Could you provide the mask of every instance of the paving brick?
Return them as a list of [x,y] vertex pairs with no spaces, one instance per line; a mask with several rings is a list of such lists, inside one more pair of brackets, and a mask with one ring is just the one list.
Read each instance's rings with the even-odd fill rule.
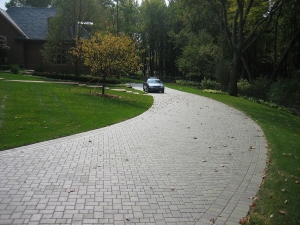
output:
[[41,219],[40,224],[55,224],[55,221],[57,220],[53,219]]
[[83,224],[98,224],[98,219],[83,219]]
[[[25,223],[25,220],[23,219],[14,219],[12,223],[13,224],[24,224],[29,223],[27,222]],[[0,223],[1,224],[2,224],[1,220]]]
[[[265,141],[258,125],[241,112],[210,99],[173,90],[166,88],[166,94],[153,94],[154,104],[148,111],[127,121],[92,131],[13,149],[2,151],[0,159],[0,224],[119,224],[135,223],[140,224],[211,224],[211,217],[218,218],[215,224],[238,224],[239,217],[247,214],[249,203],[247,197],[255,195],[262,180],[261,176],[266,164],[266,154]],[[255,147],[255,151],[248,151],[249,143]],[[140,88],[133,84],[135,88]]]
[[41,217],[42,219],[42,214],[36,214],[32,215],[32,216],[30,220],[31,221],[40,221]]

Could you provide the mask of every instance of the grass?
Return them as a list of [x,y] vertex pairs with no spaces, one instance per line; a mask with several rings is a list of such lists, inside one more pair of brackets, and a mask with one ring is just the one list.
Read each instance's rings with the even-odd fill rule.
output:
[[19,82],[5,81],[8,80],[43,80],[38,78],[26,76],[0,73],[0,77],[5,79],[0,82],[0,150],[7,149],[70,135],[103,127],[123,121],[136,116],[144,112],[153,104],[153,98],[142,94],[142,92],[138,95],[126,92],[118,92],[110,90],[106,90],[106,94],[118,96],[118,98],[105,97],[91,94],[91,91],[100,92],[102,90],[85,87],[81,87],[73,85],[47,83]]
[[266,170],[266,177],[261,187],[256,196],[255,205],[250,212],[250,224],[263,225],[284,225],[291,224],[295,225],[300,224],[300,160],[300,117],[256,103],[240,98],[229,96],[225,94],[221,94],[209,93],[193,88],[171,85],[166,86],[179,90],[211,98],[224,103],[244,112],[260,125],[263,130],[268,143],[269,155],[269,161]]

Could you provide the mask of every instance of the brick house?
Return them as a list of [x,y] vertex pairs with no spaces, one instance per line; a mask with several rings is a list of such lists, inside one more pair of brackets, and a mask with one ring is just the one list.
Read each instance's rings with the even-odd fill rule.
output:
[[[5,59],[0,59],[3,62],[10,64],[17,64],[27,69],[31,69],[36,70],[43,65],[43,58],[41,52],[43,45],[46,41],[46,37],[48,32],[48,22],[51,17],[55,16],[56,12],[56,8],[45,8],[23,7],[12,7],[5,11],[0,8],[0,38],[2,42],[6,43],[6,45],[10,47],[9,56]],[[73,72],[73,66],[69,64],[63,58],[52,64],[49,64],[45,67],[46,71],[57,72],[62,72],[64,71]]]

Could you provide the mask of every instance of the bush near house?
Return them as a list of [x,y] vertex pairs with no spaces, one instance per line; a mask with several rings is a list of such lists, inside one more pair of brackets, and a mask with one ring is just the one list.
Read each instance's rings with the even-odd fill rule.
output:
[[11,67],[13,66],[9,65],[0,65],[0,71],[4,71],[11,70]]
[[10,71],[11,69],[11,73],[15,74],[19,74],[21,70],[19,66],[17,65],[12,65]]

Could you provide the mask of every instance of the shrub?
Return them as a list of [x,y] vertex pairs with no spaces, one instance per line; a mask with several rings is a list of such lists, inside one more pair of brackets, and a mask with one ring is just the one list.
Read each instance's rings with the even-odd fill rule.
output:
[[219,94],[223,94],[225,95],[228,94],[220,90],[213,90],[209,89],[206,89],[202,90],[203,92],[208,93]]
[[267,92],[268,100],[270,101],[277,104],[285,106],[291,106],[296,103],[297,96],[299,89],[298,83],[294,80],[289,80],[279,79],[279,80],[271,85],[268,94]]
[[20,67],[17,65],[12,65],[11,68],[11,73],[15,74],[19,74],[20,72]]
[[238,94],[244,96],[251,96],[251,84],[247,81],[249,80],[243,79],[242,79],[238,81],[237,86],[238,90]]
[[245,79],[240,79],[237,85],[238,89],[238,93],[243,96],[252,97],[258,99],[260,99],[266,101],[267,99],[267,95],[269,88],[269,80],[265,77],[259,77],[251,84]]
[[216,81],[215,81],[208,79],[204,78],[201,82],[198,82],[186,80],[176,80],[176,84],[184,86],[190,86],[199,88],[204,89],[220,90],[220,84]]
[[10,70],[11,70],[11,65],[0,65],[0,70],[5,70],[3,71]]
[[184,86],[201,87],[199,86],[201,86],[201,83],[193,81],[185,80],[176,80],[176,84]]
[[222,91],[227,91],[228,89],[229,84],[230,80],[230,62],[228,61],[222,60],[216,65],[215,74],[215,75],[217,79],[220,84],[220,87]]
[[257,99],[267,100],[267,94],[269,90],[269,81],[267,77],[260,77],[256,79],[251,86],[252,86],[251,90],[250,97],[253,97]]
[[34,70],[34,71],[39,72],[45,72],[47,68],[48,67],[44,64],[41,64],[37,65],[35,69]]
[[243,96],[243,98],[253,102],[267,106],[279,110],[289,113],[296,115],[298,114],[297,112],[292,110],[292,109],[284,107],[285,106],[279,105],[275,103],[270,102],[259,99],[258,99],[251,97]]
[[215,81],[208,79],[204,78],[201,82],[201,88],[204,89],[209,89],[220,90],[220,84],[216,81]]

